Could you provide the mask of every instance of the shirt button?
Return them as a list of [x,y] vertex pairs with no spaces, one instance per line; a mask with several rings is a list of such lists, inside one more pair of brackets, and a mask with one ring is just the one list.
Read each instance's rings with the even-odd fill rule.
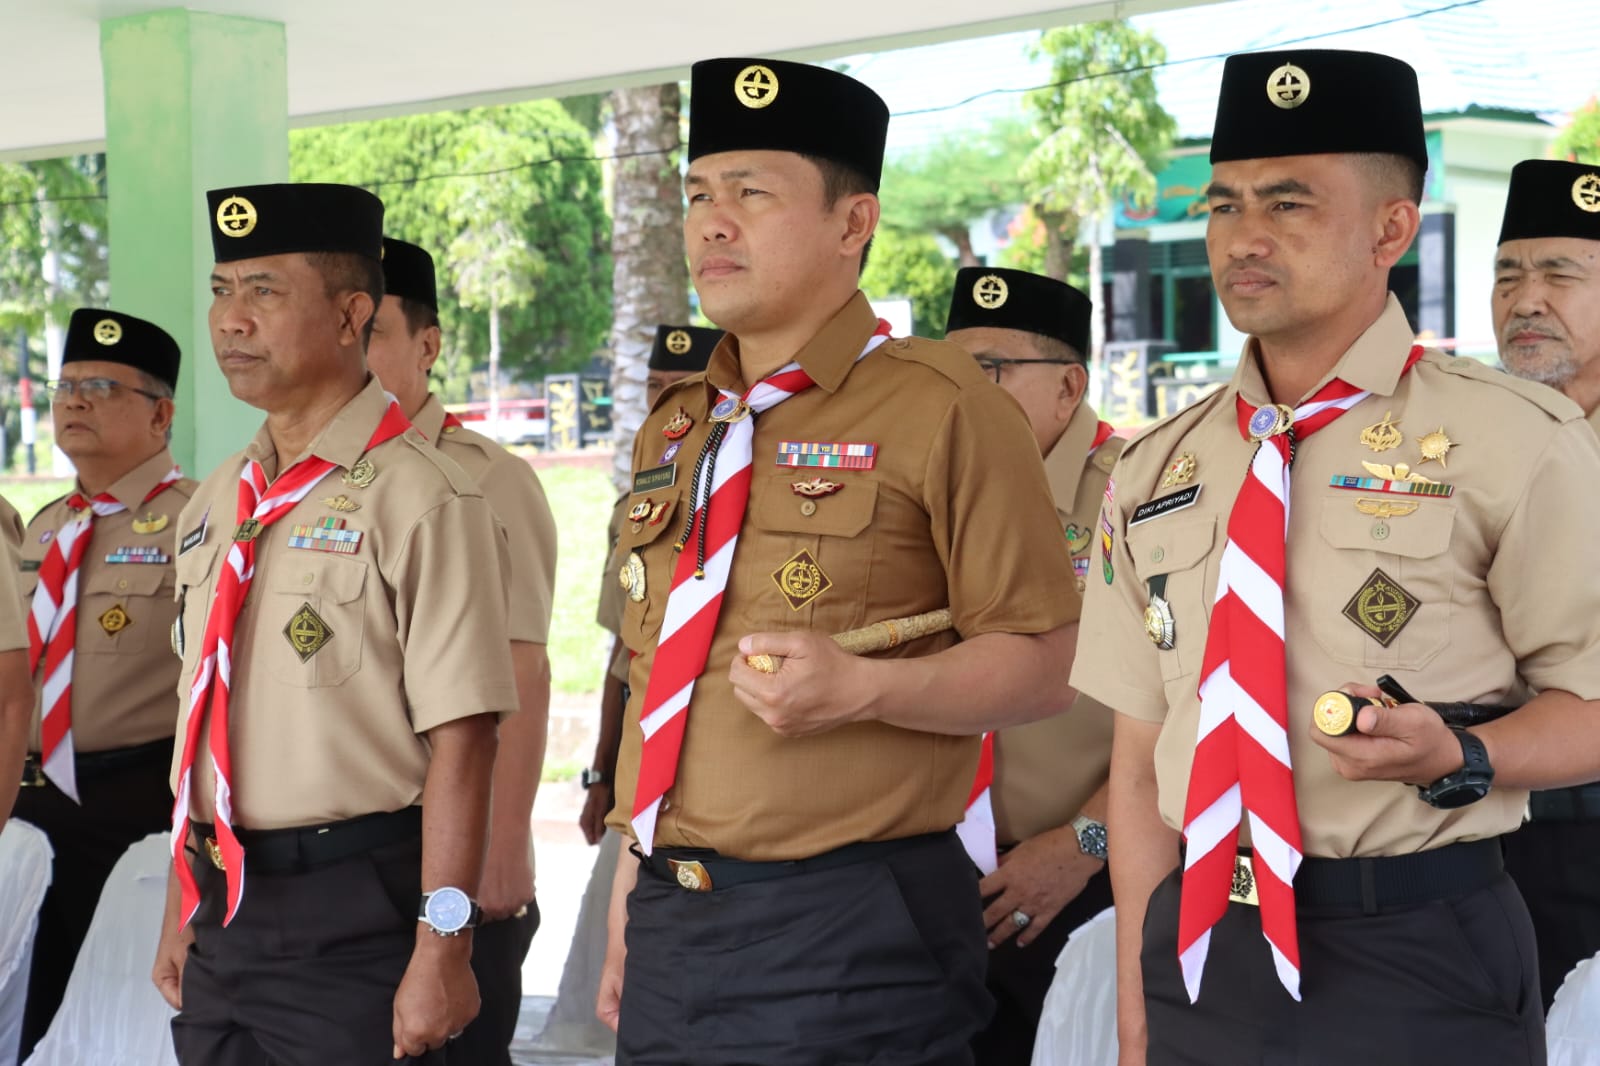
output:
[[1164,548],[1158,546],[1152,550],[1150,557],[1152,562],[1159,563],[1164,560]]
[[117,586],[119,590],[126,590],[128,587],[128,581],[125,579],[119,579]]
[[637,522],[632,524],[631,529],[631,533],[637,534],[641,532],[643,528],[642,524]]
[[809,517],[815,514],[817,510],[817,506],[814,501],[809,499],[801,502],[800,507],[800,511],[803,516]]
[[310,586],[314,581],[314,574],[307,572],[303,578],[303,584]]
[[1389,536],[1390,528],[1387,523],[1380,521],[1373,526],[1371,533],[1372,537],[1377,540],[1385,540]]

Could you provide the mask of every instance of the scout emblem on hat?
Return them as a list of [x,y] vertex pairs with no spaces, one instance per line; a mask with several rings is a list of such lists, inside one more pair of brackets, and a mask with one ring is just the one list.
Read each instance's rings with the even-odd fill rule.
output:
[[1591,213],[1600,213],[1600,174],[1591,172],[1574,179],[1571,192],[1573,203],[1583,211]]
[[303,602],[282,631],[301,663],[306,663],[333,638],[334,633],[308,602]]
[[975,282],[972,289],[973,300],[981,307],[992,310],[1002,307],[1009,297],[1009,288],[1005,280],[993,274],[986,274]]
[[1400,423],[1392,420],[1392,412],[1386,412],[1384,419],[1363,429],[1360,434],[1360,442],[1374,452],[1380,453],[1397,447],[1404,440],[1399,428]]
[[1193,453],[1185,452],[1179,456],[1167,467],[1159,487],[1163,488],[1179,486],[1188,483],[1193,477],[1197,468],[1197,462]]
[[666,336],[664,344],[668,351],[675,355],[681,355],[687,353],[692,346],[692,339],[688,333],[681,329],[674,329]]
[[385,295],[397,297],[438,310],[435,263],[431,254],[418,245],[385,236],[382,242],[382,260]]
[[215,216],[218,229],[222,234],[231,238],[242,238],[248,236],[255,228],[257,221],[257,214],[254,205],[247,199],[241,196],[228,196],[218,205]]
[[649,370],[687,372],[696,372],[705,370],[710,358],[723,336],[722,330],[684,325],[661,324],[657,327],[647,365]]
[[1300,107],[1308,99],[1311,89],[1311,82],[1305,71],[1294,65],[1286,63],[1272,72],[1267,83],[1268,98],[1279,108],[1290,110]]
[[759,64],[753,64],[744,68],[735,79],[734,88],[736,99],[746,107],[754,109],[764,109],[776,101],[779,91],[779,82],[777,77],[769,67]]
[[154,323],[113,310],[81,308],[72,311],[62,349],[62,364],[80,361],[110,362],[132,367],[148,374],[171,387],[176,387],[181,357],[179,346],[173,337]]
[[1422,456],[1422,463],[1433,460],[1439,461],[1442,467],[1447,467],[1446,457],[1451,448],[1455,446],[1457,442],[1452,441],[1440,425],[1440,428],[1417,439]]

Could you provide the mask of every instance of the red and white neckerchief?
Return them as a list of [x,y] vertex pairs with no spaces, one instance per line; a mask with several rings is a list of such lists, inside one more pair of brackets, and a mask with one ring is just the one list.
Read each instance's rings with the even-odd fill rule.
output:
[[[998,852],[992,802],[992,788],[994,773],[994,737],[992,731],[983,734],[980,758],[973,786],[966,804],[963,820],[956,826],[957,834],[974,865],[986,876],[998,869]],[[1114,426],[1099,420],[1093,441],[1085,456],[1086,462],[1115,433]]]
[[[679,550],[657,648],[641,710],[642,749],[631,822],[642,851],[650,855],[661,800],[674,783],[695,682],[705,669],[751,487],[755,417],[816,384],[798,362],[792,362],[752,386],[743,396],[725,389],[711,414],[712,431],[696,463],[689,499],[690,516],[678,544]],[[856,361],[864,357],[890,337],[890,325],[881,319]],[[696,552],[687,551],[688,540],[698,531]]]
[[[88,499],[76,492],[66,501],[76,515],[57,532],[40,568],[28,619],[30,676],[36,676],[42,658],[45,668],[41,693],[41,759],[43,774],[76,803],[75,748],[71,731],[71,693],[75,642],[79,571],[92,537],[94,519],[124,512],[128,508],[107,492]],[[182,478],[182,471],[175,466],[142,498],[145,505]]]
[[[1284,633],[1284,598],[1291,466],[1296,445],[1371,394],[1335,378],[1292,412],[1282,404],[1253,408],[1241,397],[1235,398],[1240,434],[1259,443],[1230,515],[1199,685],[1202,707],[1184,814],[1185,858],[1179,913],[1178,952],[1190,1002],[1197,1001],[1212,928],[1226,912],[1234,875],[1242,810],[1249,812],[1254,873],[1263,935],[1270,944],[1279,981],[1295,1000],[1300,1000],[1300,969],[1293,882],[1303,856],[1287,730],[1287,690]],[[1404,377],[1424,351],[1414,346],[1402,370]]]
[[[199,752],[201,729],[210,707],[209,750],[215,777],[214,803],[216,838],[226,872],[228,898],[224,926],[236,915],[244,890],[244,851],[232,826],[231,757],[229,746],[229,709],[234,630],[240,610],[254,578],[256,543],[269,527],[299,504],[326,475],[338,467],[330,460],[312,455],[287,468],[269,487],[260,461],[250,460],[241,469],[236,512],[237,525],[207,613],[200,655],[189,693],[189,713],[173,811],[171,847],[181,891],[180,928],[191,920],[200,902],[199,891],[183,847],[190,830],[190,802],[194,762]],[[364,451],[369,451],[404,432],[411,424],[392,400]]]

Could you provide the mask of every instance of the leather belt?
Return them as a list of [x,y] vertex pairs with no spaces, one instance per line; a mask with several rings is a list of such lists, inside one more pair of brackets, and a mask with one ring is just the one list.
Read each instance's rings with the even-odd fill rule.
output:
[[[1504,872],[1502,850],[1497,838],[1457,843],[1408,855],[1336,859],[1308,857],[1303,860],[1294,882],[1296,904],[1321,911],[1344,911],[1369,916],[1467,894],[1486,886]],[[1252,856],[1249,848],[1239,848],[1229,902],[1258,906]]]
[[643,856],[635,844],[629,849],[639,858],[644,869],[689,891],[708,892],[730,888],[739,885],[816,872],[886,857],[896,853],[938,843],[954,836],[954,829],[892,840],[854,843],[807,859],[787,861],[754,862],[725,857],[712,850],[656,847],[650,856]]
[[1529,809],[1529,820],[1535,822],[1575,822],[1600,820],[1600,783],[1562,789],[1534,791],[1530,796]]
[[[267,875],[301,873],[329,865],[406,839],[420,839],[422,828],[421,806],[412,806],[397,811],[376,813],[322,825],[274,830],[238,830],[237,835],[246,853],[249,873]],[[193,829],[212,865],[221,870],[225,869],[213,824],[193,823]]]
[[[80,752],[75,755],[75,771],[78,778],[87,779],[105,775],[121,769],[150,764],[157,761],[170,762],[174,743],[173,738],[165,738],[140,745],[95,752]],[[42,759],[39,753],[29,752],[25,755],[21,785],[25,787],[42,787],[48,783],[43,771]]]

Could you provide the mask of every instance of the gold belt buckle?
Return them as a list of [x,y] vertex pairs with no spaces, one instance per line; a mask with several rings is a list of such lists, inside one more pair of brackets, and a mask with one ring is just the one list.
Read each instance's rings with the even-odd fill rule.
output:
[[684,861],[669,859],[668,864],[680,886],[686,890],[698,892],[709,892],[713,889],[712,879],[702,863],[695,861]]
[[222,848],[216,844],[216,837],[205,837],[205,855],[211,862],[211,866],[215,866],[222,871],[226,871],[227,865],[222,859]]
[[1252,906],[1260,906],[1253,869],[1252,855],[1236,855],[1229,897],[1230,902],[1236,902]]

